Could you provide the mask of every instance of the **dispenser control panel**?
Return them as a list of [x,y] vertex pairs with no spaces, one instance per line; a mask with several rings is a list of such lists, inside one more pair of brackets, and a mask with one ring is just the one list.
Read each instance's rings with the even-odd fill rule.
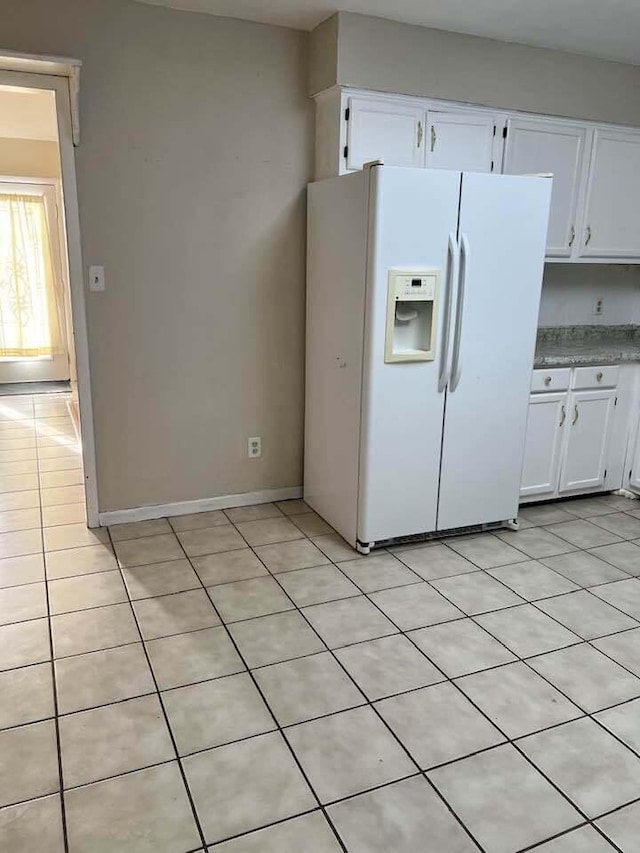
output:
[[386,363],[399,362],[432,361],[435,357],[435,343],[437,323],[437,310],[440,281],[440,270],[388,270],[388,293],[384,359]]

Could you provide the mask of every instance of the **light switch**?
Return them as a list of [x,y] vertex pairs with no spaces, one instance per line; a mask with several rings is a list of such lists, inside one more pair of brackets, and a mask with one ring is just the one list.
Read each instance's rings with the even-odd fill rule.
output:
[[90,266],[89,271],[89,290],[95,292],[101,292],[106,290],[105,277],[105,271],[103,266]]

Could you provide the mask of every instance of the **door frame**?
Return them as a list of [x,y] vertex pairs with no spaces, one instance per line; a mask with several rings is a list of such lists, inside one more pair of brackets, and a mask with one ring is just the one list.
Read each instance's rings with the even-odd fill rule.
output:
[[64,205],[64,212],[67,248],[70,297],[74,340],[84,473],[85,495],[88,527],[99,527],[94,423],[92,402],[90,368],[79,213],[70,96],[68,78],[37,73],[0,70],[0,84],[19,88],[42,89],[55,92]]

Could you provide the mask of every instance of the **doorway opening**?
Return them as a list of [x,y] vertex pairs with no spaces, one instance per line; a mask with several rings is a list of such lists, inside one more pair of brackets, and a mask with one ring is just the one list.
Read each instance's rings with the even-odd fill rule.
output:
[[[88,362],[69,95],[63,79],[43,75],[0,71],[0,536],[6,532],[8,546],[11,534],[32,529],[38,519],[46,540],[48,526],[73,524],[95,526],[98,520],[91,402],[88,386]],[[14,537],[25,541],[27,547],[29,535]],[[87,379],[79,386],[78,373]]]

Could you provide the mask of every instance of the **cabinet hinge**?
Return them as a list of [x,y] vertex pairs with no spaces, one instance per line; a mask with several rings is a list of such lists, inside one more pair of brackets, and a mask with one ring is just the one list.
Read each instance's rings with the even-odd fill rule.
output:
[[494,138],[496,134],[496,129],[497,129],[495,124],[494,123],[493,130],[493,134]]
[[343,155],[346,160],[348,156],[348,146],[345,146],[343,151]]
[[629,472],[629,480],[633,479],[632,478],[632,469],[630,469]]
[[490,171],[493,172],[494,170],[494,162],[492,159],[491,163],[491,167]]
[[506,139],[507,137],[508,127],[509,126],[505,125],[502,132],[503,139]]
[[604,478],[606,478],[607,474],[607,469],[605,469],[604,472]]
[[617,406],[618,401],[618,397],[616,396],[614,400],[614,406]]
[[347,107],[345,110],[345,120],[348,121],[350,117],[350,108]]

